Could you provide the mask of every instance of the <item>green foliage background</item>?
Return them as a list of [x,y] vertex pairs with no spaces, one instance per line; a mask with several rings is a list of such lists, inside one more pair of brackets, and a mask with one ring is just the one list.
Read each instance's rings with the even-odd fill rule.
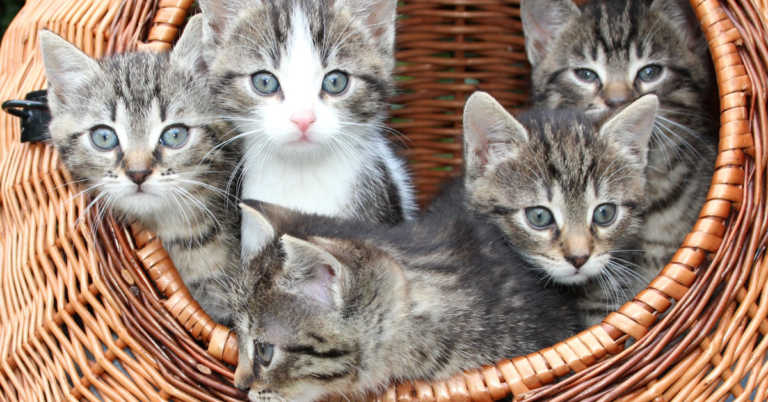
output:
[[0,0],[0,38],[2,38],[3,34],[14,17],[18,12],[25,2],[24,0]]

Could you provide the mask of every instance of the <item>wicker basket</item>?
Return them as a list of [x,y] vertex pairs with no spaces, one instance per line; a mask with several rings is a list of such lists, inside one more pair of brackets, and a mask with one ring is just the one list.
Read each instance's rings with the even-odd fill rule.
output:
[[[765,258],[766,224],[764,141],[768,125],[766,86],[768,6],[764,0],[690,0],[709,41],[718,76],[721,104],[720,152],[711,189],[698,223],[672,261],[647,289],[595,327],[544,350],[470,371],[444,382],[397,383],[374,399],[391,402],[490,402],[511,394],[518,400],[724,401],[728,396],[763,401],[768,397],[768,365],[764,364],[768,347],[768,299],[768,262]],[[87,204],[50,147],[40,143],[20,143],[19,119],[2,114],[0,148],[0,259],[0,401],[74,400],[203,401],[236,400],[246,397],[232,386],[236,347],[234,334],[212,322],[189,295],[158,239],[141,229],[120,227],[112,218],[97,219],[93,212],[78,221]],[[524,104],[530,72],[525,56],[518,0],[410,0],[401,2],[397,58],[402,92],[394,100],[392,127],[404,135],[396,139],[406,142],[422,204],[428,201],[442,181],[459,173],[461,165],[461,113],[466,96],[477,88],[489,91],[509,109]],[[37,31],[44,27],[61,34],[95,57],[140,48],[169,49],[193,0],[30,0],[10,26],[0,49],[0,99],[18,99],[46,84],[37,44]],[[672,299],[678,302],[659,323],[656,316],[670,308]],[[636,339],[631,347],[622,347],[629,337]]]

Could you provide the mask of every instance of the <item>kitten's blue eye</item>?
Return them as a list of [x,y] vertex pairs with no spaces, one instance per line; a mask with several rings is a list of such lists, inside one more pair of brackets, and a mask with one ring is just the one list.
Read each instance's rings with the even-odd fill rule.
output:
[[348,84],[348,76],[346,73],[339,71],[334,71],[327,74],[324,79],[322,85],[322,90],[330,94],[336,95],[341,93],[347,88]]
[[261,365],[265,367],[269,366],[273,356],[274,349],[274,345],[267,344],[256,342],[256,348],[259,360]]
[[606,225],[612,223],[616,215],[616,207],[614,204],[610,204],[606,203],[598,206],[595,210],[593,214],[593,222],[599,225]]
[[640,81],[649,82],[653,81],[658,78],[661,72],[661,67],[652,65],[650,66],[645,66],[638,72],[637,77]]
[[97,149],[102,150],[110,150],[118,146],[119,142],[118,138],[114,130],[110,128],[106,127],[98,127],[91,130],[90,138],[92,143]]
[[591,83],[597,81],[599,78],[597,74],[597,73],[592,70],[586,69],[578,69],[574,71],[575,75],[581,80],[585,82]]
[[541,229],[546,227],[554,223],[554,219],[551,211],[546,208],[542,207],[535,207],[533,208],[526,209],[525,213],[528,220],[531,225],[537,229]]
[[253,85],[257,92],[263,95],[270,95],[276,92],[280,89],[280,84],[276,77],[272,74],[268,72],[259,72],[254,74],[252,78]]
[[160,144],[164,145],[171,148],[179,148],[185,144],[189,136],[188,129],[182,126],[174,126],[165,130],[162,134],[160,138]]

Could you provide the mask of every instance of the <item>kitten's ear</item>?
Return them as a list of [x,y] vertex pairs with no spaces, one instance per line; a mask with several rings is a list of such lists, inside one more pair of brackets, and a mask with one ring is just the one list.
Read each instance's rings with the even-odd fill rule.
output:
[[653,129],[659,103],[656,95],[647,95],[640,98],[618,113],[605,123],[600,131],[601,135],[606,136],[619,143],[622,148],[633,157],[637,159],[637,162],[643,165],[647,165],[649,144]]
[[314,242],[297,238],[289,235],[282,235],[281,240],[283,248],[286,255],[285,268],[285,273],[288,285],[292,290],[318,301],[334,309],[340,309],[343,305],[343,297],[345,289],[346,274],[343,266],[336,257],[335,257],[321,245],[332,240],[313,238]]
[[43,61],[49,86],[54,90],[50,93],[62,102],[66,95],[83,86],[87,85],[90,79],[101,70],[98,62],[87,55],[75,46],[60,36],[48,30],[38,32]]
[[255,254],[261,251],[263,247],[272,242],[277,237],[277,232],[274,226],[264,213],[262,203],[251,200],[244,200],[239,204],[242,210],[242,236],[241,243],[242,253],[244,257],[250,254]]
[[198,0],[198,4],[202,10],[203,20],[203,40],[206,46],[214,46],[221,43],[224,34],[229,24],[236,19],[241,9],[246,7],[245,1],[241,0]]
[[201,76],[205,74],[206,66],[203,57],[203,51],[204,49],[202,41],[203,27],[203,17],[200,15],[196,15],[189,20],[180,39],[179,39],[171,53],[171,63],[175,65],[191,68],[196,76]]
[[562,29],[566,27],[569,20],[581,14],[579,8],[570,0],[521,0],[521,16],[525,37],[526,51],[530,62],[534,67],[546,56],[555,40],[559,37]]
[[395,24],[397,12],[397,0],[347,0],[353,5],[360,10],[359,12],[364,19],[367,27],[371,34],[372,44],[388,54],[394,54],[395,34]]
[[670,20],[672,28],[677,30],[678,33],[684,41],[686,46],[695,53],[705,52],[709,50],[704,39],[704,34],[694,10],[691,6],[689,0],[654,0],[651,6],[652,10],[665,17]]
[[465,168],[468,178],[479,177],[488,163],[501,156],[507,155],[513,144],[527,142],[527,130],[490,95],[484,92],[475,92],[468,100],[465,107],[463,120]]

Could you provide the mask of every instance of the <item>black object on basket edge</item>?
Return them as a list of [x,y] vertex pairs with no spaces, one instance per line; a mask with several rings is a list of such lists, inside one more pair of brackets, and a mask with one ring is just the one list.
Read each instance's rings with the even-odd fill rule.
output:
[[25,100],[10,100],[3,102],[2,107],[3,111],[21,119],[21,142],[40,142],[50,140],[50,135],[48,128],[51,118],[49,109],[47,103],[47,90],[39,90],[31,92],[26,95]]

